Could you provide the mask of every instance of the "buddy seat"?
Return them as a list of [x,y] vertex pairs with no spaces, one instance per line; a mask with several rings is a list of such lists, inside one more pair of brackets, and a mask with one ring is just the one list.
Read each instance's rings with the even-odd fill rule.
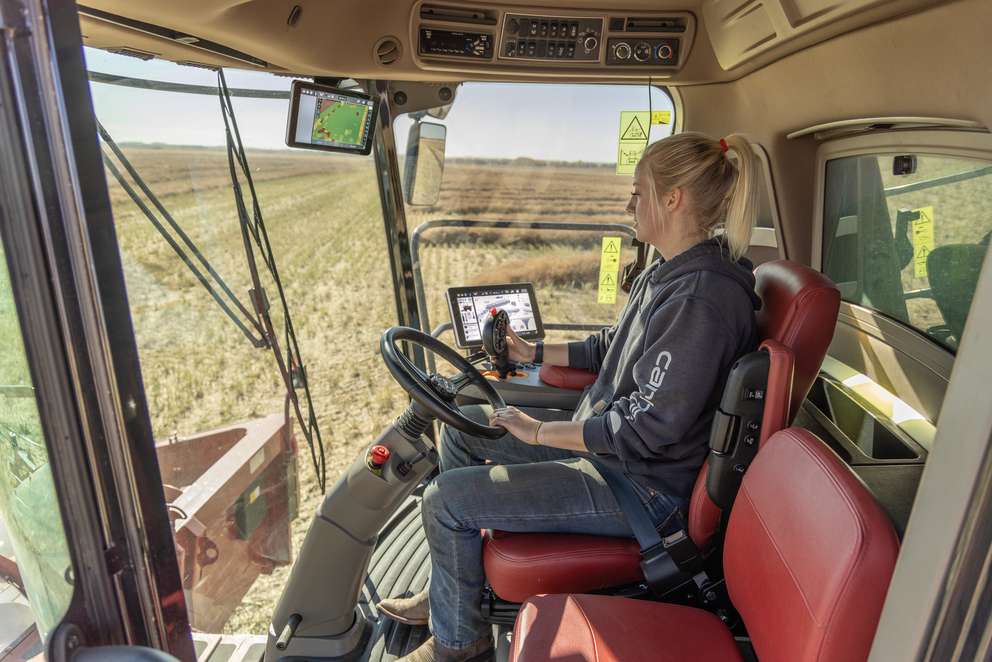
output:
[[[789,425],[817,375],[833,333],[839,306],[839,293],[831,281],[817,271],[787,260],[764,263],[755,271],[756,291],[764,303],[757,316],[761,344],[759,350],[742,358],[730,375],[728,390],[734,382],[733,373],[750,357],[767,365],[767,385],[750,389],[759,398],[757,420],[730,420],[734,431],[746,442],[763,444],[771,435]],[[483,559],[488,582],[498,599],[518,603],[540,593],[574,593],[614,587],[643,581],[639,543],[633,539],[600,536],[540,533],[510,533],[494,531],[484,544]],[[708,459],[695,483],[688,515],[688,534],[700,551],[710,550],[722,513],[707,494]],[[716,468],[736,487],[742,473],[733,470],[738,461],[726,462],[727,453],[710,452]],[[723,475],[710,479],[711,483],[725,480]],[[731,429],[715,425],[724,433]]]
[[[745,475],[730,517],[723,554],[729,596],[740,614],[758,658],[764,662],[822,662],[865,660],[870,650],[898,553],[898,539],[888,517],[849,467],[819,439],[806,430],[791,428],[776,433],[768,440]],[[728,627],[714,614],[697,608],[602,595],[545,595],[530,598],[520,611],[513,638],[511,662],[544,660],[597,661],[652,659],[661,662],[684,660],[735,661],[744,660]]]

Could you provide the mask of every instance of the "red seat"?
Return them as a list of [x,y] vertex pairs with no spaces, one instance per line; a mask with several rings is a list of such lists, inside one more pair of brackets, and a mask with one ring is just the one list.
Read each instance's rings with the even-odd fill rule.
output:
[[[756,316],[763,348],[770,353],[771,362],[760,440],[762,444],[773,433],[789,425],[815,379],[832,336],[839,306],[839,292],[830,280],[817,271],[787,260],[766,262],[755,270],[756,290],[764,303]],[[483,556],[487,579],[496,595],[507,601],[520,602],[530,596],[549,591],[582,592],[623,585],[641,579],[639,546],[632,539],[543,533],[498,533],[485,542]],[[688,533],[700,549],[708,548],[720,522],[720,511],[710,500],[705,487],[706,464],[693,490],[688,517]]]
[[[837,662],[867,659],[898,552],[898,541],[891,522],[853,471],[816,437],[806,430],[788,429],[771,436],[746,473],[731,514],[724,551],[727,589],[743,620],[758,658],[764,662]],[[511,660],[517,662],[557,660],[606,662],[612,660],[679,660],[736,661],[742,659],[726,626],[709,612],[689,607],[604,596],[578,595],[550,595],[531,598],[524,604],[515,627]]]

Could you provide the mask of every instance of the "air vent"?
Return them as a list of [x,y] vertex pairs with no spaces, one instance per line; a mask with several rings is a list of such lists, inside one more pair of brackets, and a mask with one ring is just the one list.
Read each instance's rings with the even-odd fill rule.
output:
[[401,45],[397,38],[390,36],[381,39],[374,45],[374,58],[377,63],[384,66],[388,66],[393,64],[399,60],[402,54]]
[[685,31],[686,27],[685,19],[678,17],[628,17],[626,23],[626,32],[655,33],[680,33]]
[[468,9],[424,4],[419,11],[421,19],[439,22],[448,22],[468,24],[496,25],[497,21],[496,13],[490,10]]

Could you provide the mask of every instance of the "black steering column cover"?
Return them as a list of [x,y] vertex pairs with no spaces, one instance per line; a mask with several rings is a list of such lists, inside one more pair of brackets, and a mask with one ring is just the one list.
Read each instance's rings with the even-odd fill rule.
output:
[[[472,420],[461,413],[455,402],[455,397],[462,386],[470,383],[477,387],[483,396],[494,409],[506,408],[505,402],[499,393],[483,375],[457,351],[435,338],[411,327],[395,326],[387,330],[383,335],[380,342],[382,356],[391,374],[413,399],[437,419],[465,433],[486,438],[497,438],[507,433],[503,427],[484,425]],[[399,347],[399,343],[404,341],[417,345],[439,356],[458,369],[461,374],[453,380],[436,374],[428,375],[411,362]]]

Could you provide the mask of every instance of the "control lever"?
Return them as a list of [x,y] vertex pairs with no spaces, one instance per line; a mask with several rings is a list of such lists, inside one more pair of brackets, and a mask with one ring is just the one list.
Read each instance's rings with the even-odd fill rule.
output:
[[490,314],[484,322],[482,333],[483,348],[490,357],[494,368],[498,373],[500,379],[504,379],[515,371],[516,365],[509,361],[508,354],[507,334],[509,327],[509,317],[507,312],[495,308],[490,309]]

